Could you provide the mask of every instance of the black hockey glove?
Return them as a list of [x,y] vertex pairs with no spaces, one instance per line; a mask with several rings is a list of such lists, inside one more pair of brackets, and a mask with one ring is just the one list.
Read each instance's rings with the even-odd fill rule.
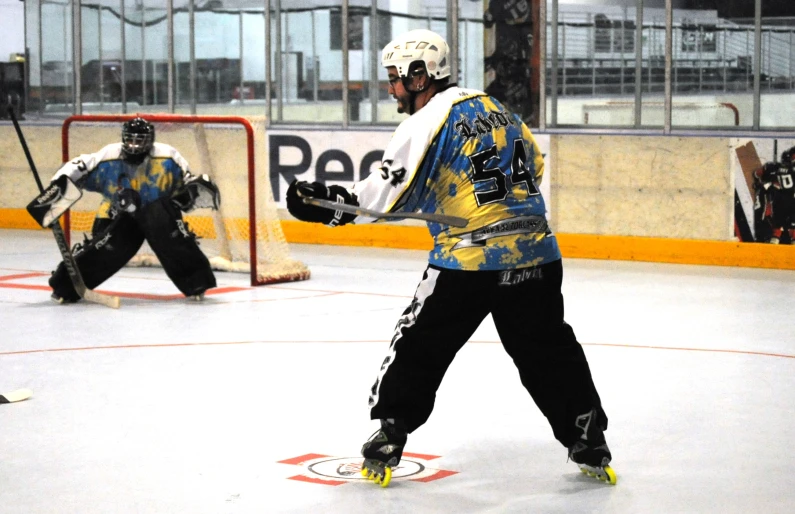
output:
[[122,212],[133,213],[137,211],[141,204],[140,196],[138,192],[132,189],[125,188],[120,190],[116,193],[115,202],[115,206],[118,211]]
[[327,200],[337,203],[342,203],[356,206],[358,203],[355,196],[339,185],[333,185],[328,187],[318,182],[294,181],[290,185],[286,194],[286,202],[288,210],[294,217],[302,221],[320,223],[331,226],[343,225],[350,222],[356,218],[355,214],[345,213],[304,203],[303,198],[308,197]]
[[216,210],[220,207],[221,201],[220,191],[217,186],[207,174],[195,175],[187,173],[185,177],[183,186],[176,191],[172,198],[172,202],[183,212],[188,213],[196,209],[203,209],[208,208]]

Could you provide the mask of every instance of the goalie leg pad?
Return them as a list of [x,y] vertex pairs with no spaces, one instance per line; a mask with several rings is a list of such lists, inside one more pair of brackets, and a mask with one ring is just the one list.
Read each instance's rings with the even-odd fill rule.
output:
[[[109,223],[96,223],[93,237],[86,242],[76,244],[72,251],[79,270],[87,287],[93,289],[118,272],[136,253],[144,241],[144,235],[133,218],[127,215],[123,215]],[[60,299],[65,303],[73,303],[80,299],[75,290],[65,265],[61,262],[49,280],[49,284],[53,291],[54,296]]]
[[184,221],[178,208],[168,199],[164,198],[148,205],[142,209],[138,215],[138,221],[147,241],[156,255],[168,277],[185,296],[199,295],[216,286],[216,281],[208,259],[200,249],[195,236]]

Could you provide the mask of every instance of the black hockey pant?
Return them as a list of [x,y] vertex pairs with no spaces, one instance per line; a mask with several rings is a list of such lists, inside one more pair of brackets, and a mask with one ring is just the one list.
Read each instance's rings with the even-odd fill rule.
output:
[[538,267],[506,271],[458,271],[428,267],[411,303],[398,322],[389,350],[370,395],[371,419],[403,419],[410,433],[426,422],[432,411],[437,390],[450,363],[487,315],[491,313],[502,344],[515,363],[522,383],[551,425],[555,438],[568,448],[583,432],[575,424],[576,417],[596,407],[602,428],[607,429],[607,420],[584,353],[572,329],[564,320],[561,260]]
[[[168,276],[181,292],[187,296],[199,294],[216,286],[216,281],[208,260],[201,250],[182,219],[181,213],[167,198],[148,205],[135,214],[122,213],[112,220],[98,220],[93,229],[92,238],[76,247],[74,253],[76,262],[86,285],[90,289],[95,288],[119,271],[137,252],[145,240],[149,243]],[[55,271],[49,282],[54,294],[68,302],[79,300],[63,261]]]

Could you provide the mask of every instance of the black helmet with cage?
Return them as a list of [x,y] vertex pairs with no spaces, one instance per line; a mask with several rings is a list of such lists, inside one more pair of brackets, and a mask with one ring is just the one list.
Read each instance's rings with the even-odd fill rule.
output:
[[789,167],[792,167],[795,160],[795,145],[787,150],[783,151],[781,155],[781,164],[785,165]]
[[155,137],[155,126],[139,116],[124,123],[122,127],[122,149],[126,158],[131,158],[134,160],[141,159],[149,153],[154,143]]

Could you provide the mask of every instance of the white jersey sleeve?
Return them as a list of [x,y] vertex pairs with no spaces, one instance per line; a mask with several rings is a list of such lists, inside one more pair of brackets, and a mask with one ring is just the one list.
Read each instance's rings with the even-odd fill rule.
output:
[[[428,104],[400,124],[393,135],[384,153],[378,173],[372,173],[366,178],[352,186],[359,205],[366,208],[382,212],[398,212],[413,189],[419,185],[420,171],[430,148],[442,128],[445,124],[453,104],[462,98],[482,94],[477,91],[458,88],[451,88],[434,96]],[[355,218],[355,224],[374,220],[365,216]]]
[[190,173],[189,165],[185,158],[173,147],[167,144],[155,142],[149,156],[153,159],[171,159],[182,171],[184,176]]
[[122,143],[114,143],[105,146],[97,152],[89,154],[82,154],[66,163],[59,168],[50,181],[56,180],[59,177],[65,175],[70,178],[73,182],[79,185],[80,181],[104,161],[117,160],[121,158],[122,150]]

